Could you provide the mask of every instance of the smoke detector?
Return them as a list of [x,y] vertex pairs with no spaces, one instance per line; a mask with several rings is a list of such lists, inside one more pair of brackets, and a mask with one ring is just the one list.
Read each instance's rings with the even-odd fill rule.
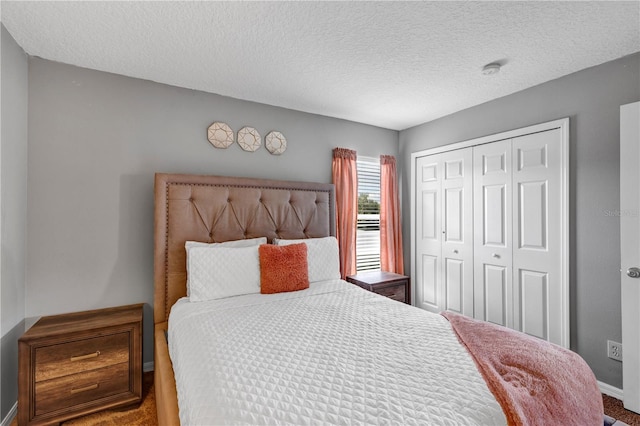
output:
[[482,69],[482,74],[485,75],[492,75],[496,74],[500,71],[501,67],[502,66],[498,63],[492,63],[485,65]]

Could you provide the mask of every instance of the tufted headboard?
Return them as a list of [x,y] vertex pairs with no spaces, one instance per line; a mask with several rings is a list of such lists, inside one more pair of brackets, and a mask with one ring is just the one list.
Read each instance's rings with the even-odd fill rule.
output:
[[299,182],[227,177],[157,173],[155,177],[154,314],[155,324],[167,321],[171,307],[179,298],[186,295],[186,258],[185,241],[218,242],[266,236],[269,242],[274,238],[293,239],[323,237],[335,234],[335,193],[333,184]]

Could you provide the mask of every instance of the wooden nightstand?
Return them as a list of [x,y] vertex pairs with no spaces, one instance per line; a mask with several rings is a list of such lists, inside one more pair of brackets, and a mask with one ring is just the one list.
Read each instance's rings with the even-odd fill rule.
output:
[[42,317],[19,339],[19,373],[18,422],[20,426],[31,424],[56,424],[62,421],[104,409],[139,403],[142,395],[142,304],[133,305],[52,316]]
[[359,273],[355,275],[347,276],[346,280],[363,288],[376,293],[410,305],[410,281],[408,276],[398,274],[389,272],[377,271]]

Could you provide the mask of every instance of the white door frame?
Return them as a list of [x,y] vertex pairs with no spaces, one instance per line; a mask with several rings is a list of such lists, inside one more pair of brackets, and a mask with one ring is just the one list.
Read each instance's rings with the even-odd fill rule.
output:
[[640,278],[632,278],[627,275],[627,270],[632,267],[640,268],[640,190],[638,186],[640,179],[640,172],[637,165],[640,160],[640,102],[620,106],[620,189],[621,275],[621,311],[623,358],[623,393],[624,407],[640,414],[640,333],[638,329],[640,322],[640,312],[637,307],[640,300]]
[[[570,258],[569,245],[569,117],[495,134],[411,153],[411,184],[410,215],[411,229],[410,240],[411,248],[410,271],[412,277],[416,277],[416,240],[415,236],[416,224],[415,210],[416,206],[416,192],[415,188],[416,170],[416,162],[419,157],[470,147],[539,132],[555,129],[560,129],[561,135],[561,209],[560,227],[561,231],[561,272],[562,300],[560,304],[563,318],[561,345],[570,348],[570,335],[569,262]],[[411,300],[415,305],[415,286],[411,286],[412,295]]]

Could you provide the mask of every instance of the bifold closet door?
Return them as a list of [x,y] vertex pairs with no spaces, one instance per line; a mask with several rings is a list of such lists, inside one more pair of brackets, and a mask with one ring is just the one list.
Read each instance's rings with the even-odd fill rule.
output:
[[435,312],[450,310],[473,316],[473,242],[472,219],[473,212],[472,175],[472,150],[468,148],[424,157],[417,159],[416,192],[416,257],[419,261],[416,279],[416,306]]
[[475,317],[484,320],[503,325],[558,344],[562,343],[563,317],[562,302],[565,298],[561,282],[561,199],[560,129],[555,129],[474,147],[474,285]]
[[452,150],[443,147],[412,154],[412,236],[413,274],[416,306],[435,312],[451,310],[518,330],[565,347],[569,347],[568,200],[568,163],[569,119],[562,119],[455,144]]

